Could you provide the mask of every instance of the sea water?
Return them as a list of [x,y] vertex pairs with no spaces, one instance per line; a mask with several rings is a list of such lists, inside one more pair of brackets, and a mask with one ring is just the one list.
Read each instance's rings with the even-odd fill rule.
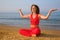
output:
[[[17,12],[0,12],[0,24],[6,24],[19,27],[28,27],[29,29],[30,25],[30,20],[29,19],[25,19],[24,17],[24,19],[20,17],[19,13]],[[46,20],[41,19],[39,25],[42,29],[53,29],[60,30],[60,12],[53,12],[55,13],[51,13],[50,17]],[[46,15],[48,13],[46,12],[42,12],[43,15]],[[25,12],[24,14],[26,14]]]

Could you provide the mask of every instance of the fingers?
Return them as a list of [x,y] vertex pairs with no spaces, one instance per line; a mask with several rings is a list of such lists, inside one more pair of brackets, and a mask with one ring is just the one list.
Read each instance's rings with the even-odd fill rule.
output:
[[55,9],[55,11],[57,10],[59,9]]
[[57,11],[59,9],[50,9],[50,11]]
[[51,9],[54,11],[59,10],[57,9]]
[[18,10],[21,11],[21,9]]
[[19,12],[22,12],[21,8],[20,10],[19,8]]

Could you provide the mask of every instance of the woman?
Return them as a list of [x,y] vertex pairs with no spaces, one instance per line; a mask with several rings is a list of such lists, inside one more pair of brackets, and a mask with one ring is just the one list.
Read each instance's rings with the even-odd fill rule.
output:
[[39,27],[39,23],[40,19],[48,19],[48,18],[52,12],[58,10],[56,9],[50,9],[47,15],[45,16],[39,13],[39,11],[40,11],[38,6],[34,4],[31,6],[31,14],[25,15],[22,13],[21,9],[19,9],[20,16],[23,18],[30,18],[30,27],[32,28],[28,29],[21,29],[20,28],[19,33],[25,36],[29,36],[29,37],[33,36],[37,36],[41,34],[41,29]]

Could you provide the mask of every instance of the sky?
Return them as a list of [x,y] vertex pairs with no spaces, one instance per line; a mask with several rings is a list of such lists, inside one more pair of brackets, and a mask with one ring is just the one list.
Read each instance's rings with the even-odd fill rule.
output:
[[35,4],[39,6],[41,12],[42,11],[47,11],[52,8],[56,8],[59,9],[60,12],[60,0],[0,0],[0,12],[18,12],[18,10],[19,8],[23,10],[23,12],[30,12],[30,8],[32,4]]

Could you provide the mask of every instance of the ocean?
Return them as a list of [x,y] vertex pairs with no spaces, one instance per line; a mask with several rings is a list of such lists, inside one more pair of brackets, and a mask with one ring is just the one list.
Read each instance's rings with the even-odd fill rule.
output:
[[[25,27],[29,28],[30,26],[30,20],[29,19],[25,19],[21,18],[18,12],[0,12],[0,24],[5,24],[14,26],[21,27]],[[56,30],[60,30],[60,12],[54,12],[52,13],[51,13],[50,17],[46,20],[41,19],[39,25],[41,29],[47,29]],[[44,16],[45,14],[46,16],[47,12],[42,12]],[[23,13],[26,14],[28,13]]]

